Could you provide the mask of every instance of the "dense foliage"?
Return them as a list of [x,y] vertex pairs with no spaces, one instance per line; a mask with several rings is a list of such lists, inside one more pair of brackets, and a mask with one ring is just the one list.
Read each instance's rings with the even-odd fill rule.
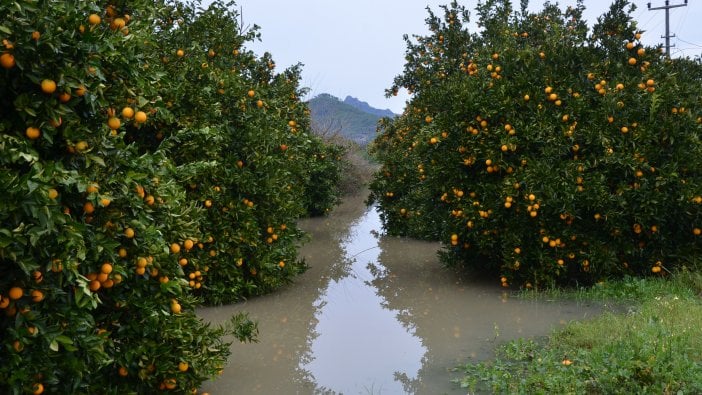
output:
[[[207,9],[179,2],[119,1],[83,2],[44,0],[0,3],[0,189],[0,393],[153,393],[159,389],[189,392],[222,369],[230,350],[222,337],[231,333],[243,341],[255,335],[255,324],[238,316],[226,328],[211,328],[196,317],[192,308],[202,299],[217,303],[265,292],[285,282],[305,267],[295,254],[302,236],[294,221],[308,211],[324,212],[334,202],[332,178],[339,176],[339,149],[324,144],[309,132],[309,115],[300,100],[299,69],[295,67],[277,74],[270,55],[257,57],[242,45],[257,36],[256,30],[241,31],[233,5],[216,2]],[[305,201],[311,190],[320,200]]]
[[537,286],[578,282],[588,284],[610,276],[658,274],[693,261],[700,251],[702,187],[702,145],[700,141],[702,66],[698,60],[665,58],[659,50],[643,46],[627,0],[616,0],[590,29],[582,18],[583,2],[564,11],[548,3],[540,13],[528,12],[525,1],[517,11],[508,0],[486,0],[477,6],[479,33],[468,32],[469,13],[455,2],[443,8],[443,18],[431,12],[426,21],[432,34],[407,40],[406,67],[388,93],[404,88],[413,94],[402,117],[385,122],[373,148],[383,165],[372,184],[373,198],[379,205],[389,233],[441,240],[445,246],[442,255],[448,263],[465,265],[499,275],[502,285]]

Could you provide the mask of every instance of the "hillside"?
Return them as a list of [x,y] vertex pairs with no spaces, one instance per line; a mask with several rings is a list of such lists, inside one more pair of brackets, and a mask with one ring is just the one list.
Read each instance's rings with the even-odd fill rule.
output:
[[313,98],[308,103],[310,109],[313,128],[321,134],[338,134],[363,146],[367,145],[375,136],[377,121],[383,117],[396,115],[390,111],[375,109],[366,103],[349,96],[343,101],[332,95],[324,93]]
[[369,104],[351,96],[347,96],[344,101],[344,103],[352,106],[364,112],[382,117],[393,117],[396,115],[391,110],[387,109],[382,110],[370,106]]

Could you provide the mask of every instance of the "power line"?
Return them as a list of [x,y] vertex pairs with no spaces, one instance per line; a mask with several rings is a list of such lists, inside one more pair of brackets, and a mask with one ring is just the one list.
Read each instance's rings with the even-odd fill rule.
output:
[[666,55],[670,58],[670,50],[671,46],[670,42],[670,38],[675,37],[675,35],[670,35],[669,11],[671,9],[680,7],[687,6],[687,0],[684,0],[684,4],[680,4],[670,5],[669,0],[665,0],[665,5],[658,7],[651,7],[651,2],[647,3],[649,11],[658,10],[665,10],[665,18],[666,32],[665,36],[660,37],[665,38],[666,42]]
[[684,43],[700,48],[702,48],[702,45],[698,44],[688,41],[685,40],[679,37],[677,37],[678,40]]

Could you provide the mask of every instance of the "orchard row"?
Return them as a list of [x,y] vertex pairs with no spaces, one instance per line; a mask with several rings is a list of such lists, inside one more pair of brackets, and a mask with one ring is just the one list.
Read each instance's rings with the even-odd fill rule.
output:
[[296,255],[303,236],[295,222],[302,216],[327,212],[336,201],[342,151],[310,133],[309,111],[301,100],[299,66],[278,72],[270,55],[256,56],[244,44],[259,37],[256,28],[247,30],[238,24],[235,4],[216,1],[205,10],[192,3],[169,1],[127,1],[71,2],[44,0],[0,4],[0,152],[0,393],[150,393],[160,390],[195,393],[200,384],[221,370],[230,351],[223,337],[231,333],[241,340],[253,339],[257,328],[244,317],[235,317],[227,328],[211,328],[196,317],[193,310],[200,301],[216,305],[273,290],[306,268]]
[[374,148],[383,165],[372,184],[373,196],[382,210],[382,217],[390,233],[441,240],[444,246],[442,256],[448,263],[468,266],[494,275],[503,286],[540,287],[558,284],[590,284],[612,277],[627,275],[661,275],[694,262],[702,246],[702,143],[700,139],[702,116],[702,66],[699,59],[669,59],[656,48],[646,48],[640,41],[641,35],[630,15],[634,8],[626,0],[616,0],[591,29],[582,18],[583,4],[563,10],[552,4],[537,13],[514,9],[508,0],[489,0],[476,7],[480,33],[468,32],[469,12],[455,3],[443,8],[444,16],[431,13],[427,21],[431,34],[407,40],[407,64],[388,94],[405,87],[413,95],[402,117],[384,122]]

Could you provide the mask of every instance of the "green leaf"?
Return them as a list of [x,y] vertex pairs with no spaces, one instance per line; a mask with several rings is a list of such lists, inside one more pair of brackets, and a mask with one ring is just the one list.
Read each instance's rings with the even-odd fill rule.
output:
[[55,341],[65,345],[71,345],[73,344],[73,340],[70,338],[64,335],[60,335],[55,338]]

